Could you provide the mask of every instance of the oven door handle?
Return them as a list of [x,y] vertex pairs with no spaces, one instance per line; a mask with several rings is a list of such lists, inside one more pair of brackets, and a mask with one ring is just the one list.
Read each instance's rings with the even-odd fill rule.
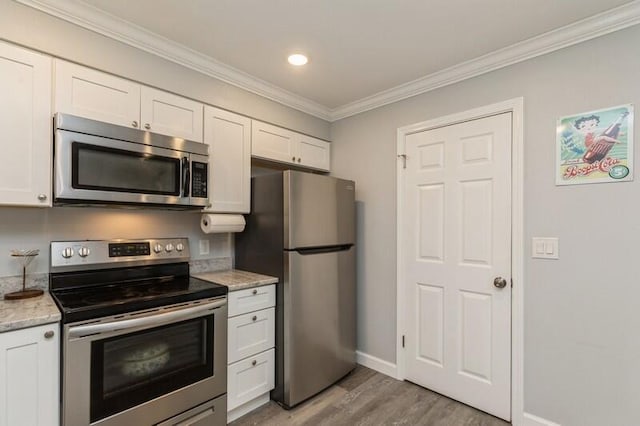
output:
[[139,328],[148,328],[197,317],[202,315],[203,312],[211,311],[226,305],[226,297],[224,299],[201,305],[171,311],[163,313],[156,313],[148,316],[96,324],[83,325],[70,327],[68,331],[69,338],[80,338],[85,336]]

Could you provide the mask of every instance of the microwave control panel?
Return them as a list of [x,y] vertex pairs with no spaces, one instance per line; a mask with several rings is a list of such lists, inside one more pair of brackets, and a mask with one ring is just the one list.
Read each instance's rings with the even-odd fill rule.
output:
[[207,192],[208,172],[208,167],[207,163],[192,161],[192,186],[191,197],[202,198],[208,198]]

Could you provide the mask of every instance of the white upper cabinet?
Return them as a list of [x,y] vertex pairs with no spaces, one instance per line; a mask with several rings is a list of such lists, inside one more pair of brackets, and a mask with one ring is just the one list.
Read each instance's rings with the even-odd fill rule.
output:
[[96,120],[129,127],[140,128],[140,102],[141,86],[136,83],[98,71],[60,60],[55,60],[55,112],[63,112]]
[[55,60],[55,89],[54,112],[63,112],[105,122],[149,131],[170,136],[201,142],[203,141],[203,104],[166,92],[149,87],[105,73],[61,60]]
[[0,205],[33,206],[51,206],[51,147],[52,131],[51,108],[51,59],[46,56],[8,44],[0,43],[0,127],[3,133],[0,143]]
[[143,129],[158,133],[182,138],[198,142],[203,142],[203,104],[166,92],[148,87],[143,86],[141,93],[141,125]]
[[251,137],[251,119],[213,107],[205,106],[205,118],[204,141],[209,147],[209,205],[205,211],[223,213],[250,213]]
[[304,167],[325,171],[330,171],[330,143],[314,138],[258,121],[252,119],[252,142],[251,155],[254,157]]
[[303,166],[323,170],[330,170],[330,143],[314,138],[302,134],[297,145],[297,158],[296,162]]
[[254,120],[252,120],[252,145],[251,152],[252,156],[272,160],[283,162],[293,162],[295,158],[295,145],[298,135],[294,132],[265,123]]

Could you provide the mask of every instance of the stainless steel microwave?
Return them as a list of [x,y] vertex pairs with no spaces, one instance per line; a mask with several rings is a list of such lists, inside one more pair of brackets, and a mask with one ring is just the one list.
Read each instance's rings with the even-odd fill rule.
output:
[[208,148],[205,144],[110,124],[66,114],[59,113],[55,115],[54,158],[54,205],[72,204],[95,205],[133,205],[153,207],[167,206],[182,209],[198,209],[207,205],[208,163]]

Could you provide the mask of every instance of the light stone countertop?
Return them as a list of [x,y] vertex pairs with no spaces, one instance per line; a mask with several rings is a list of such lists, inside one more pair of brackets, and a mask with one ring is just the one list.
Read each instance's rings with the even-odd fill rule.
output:
[[33,298],[18,300],[8,300],[0,299],[0,333],[44,324],[57,322],[61,320],[61,314],[49,293],[45,291],[44,295]]
[[193,277],[218,284],[227,286],[229,291],[235,291],[278,283],[278,279],[275,277],[234,269],[230,270],[218,271],[192,274]]

